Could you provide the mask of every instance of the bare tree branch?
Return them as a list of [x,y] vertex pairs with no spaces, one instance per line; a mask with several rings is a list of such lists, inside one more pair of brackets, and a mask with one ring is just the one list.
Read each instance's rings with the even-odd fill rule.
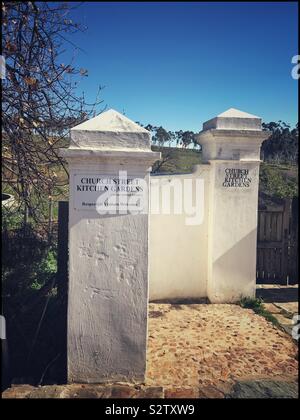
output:
[[[2,22],[3,28],[2,49],[6,62],[6,79],[2,81],[3,143],[5,150],[5,163],[2,170],[2,178],[16,194],[23,206],[24,218],[29,213],[33,220],[42,221],[45,217],[41,204],[48,196],[57,195],[56,187],[65,185],[68,181],[68,173],[65,163],[58,154],[58,149],[66,144],[69,129],[94,115],[97,108],[102,102],[99,98],[101,86],[94,102],[89,104],[85,100],[84,95],[77,95],[78,79],[87,75],[86,69],[78,69],[74,64],[74,57],[68,65],[59,61],[67,41],[73,45],[67,36],[84,29],[68,17],[73,7],[65,3],[19,2],[2,2]],[[64,179],[58,179],[56,171],[66,174]]]

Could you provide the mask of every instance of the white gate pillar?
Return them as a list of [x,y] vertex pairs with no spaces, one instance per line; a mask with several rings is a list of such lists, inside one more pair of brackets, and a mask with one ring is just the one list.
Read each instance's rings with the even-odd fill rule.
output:
[[230,302],[237,301],[243,296],[254,297],[256,285],[256,247],[258,192],[260,156],[260,148],[262,141],[269,137],[270,133],[266,131],[262,131],[260,118],[234,109],[229,110],[208,121],[203,124],[203,129],[197,137],[197,142],[202,145],[203,160],[211,164],[208,243],[208,277],[207,290],[209,300],[213,303]]
[[[70,181],[69,216],[69,272],[67,349],[68,357],[68,382],[81,382],[96,383],[110,381],[143,381],[146,367],[147,322],[148,306],[148,197],[149,171],[153,162],[160,158],[160,153],[151,152],[149,132],[112,109],[90,120],[79,125],[71,130],[71,141],[69,149],[61,149],[61,154],[68,160]],[[118,201],[112,206],[116,213],[104,214],[107,209],[107,200],[102,205],[102,215],[96,211],[97,196],[111,192],[122,191]],[[124,200],[132,198],[136,193],[140,200],[137,204],[131,203],[124,211]],[[120,179],[118,171],[123,171]],[[119,212],[121,201],[123,209]],[[142,203],[143,211],[138,208]]]

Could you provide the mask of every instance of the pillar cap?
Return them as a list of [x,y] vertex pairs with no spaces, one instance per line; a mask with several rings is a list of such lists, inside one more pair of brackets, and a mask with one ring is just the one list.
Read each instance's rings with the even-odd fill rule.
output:
[[206,162],[213,160],[241,160],[260,161],[260,151],[261,143],[270,136],[271,132],[262,130],[261,118],[257,116],[232,108],[231,108],[203,124],[203,129],[196,137],[197,141],[202,147],[203,161]]
[[151,151],[151,133],[147,130],[120,113],[112,109],[110,109],[89,120],[82,123],[72,128],[70,146],[59,150],[59,155],[67,159],[69,163],[88,163],[93,164],[97,162],[106,164],[110,162],[116,165],[123,164],[141,166],[149,166],[161,158],[161,153]]
[[123,150],[134,149],[144,151],[151,151],[151,136],[150,132],[125,116],[112,109],[110,109],[93,118],[76,126],[71,129],[71,135],[70,148],[100,150]]
[[230,108],[211,119],[203,123],[203,131],[210,129],[216,129],[239,130],[262,130],[262,121],[260,117],[256,116],[234,108]]
[[113,109],[110,109],[72,128],[70,132],[76,131],[80,131],[113,132],[143,133],[149,133],[149,131],[139,125],[128,118],[124,115]]

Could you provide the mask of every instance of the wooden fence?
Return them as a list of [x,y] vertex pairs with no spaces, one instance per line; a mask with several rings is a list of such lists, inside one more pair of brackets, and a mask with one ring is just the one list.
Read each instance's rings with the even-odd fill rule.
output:
[[267,283],[290,284],[298,283],[298,198],[286,199],[280,204],[276,206],[270,204],[263,209],[258,209],[257,255],[257,283]]

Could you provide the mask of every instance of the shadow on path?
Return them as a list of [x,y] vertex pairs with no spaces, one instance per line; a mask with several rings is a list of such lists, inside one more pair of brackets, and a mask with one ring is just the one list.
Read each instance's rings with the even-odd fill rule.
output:
[[256,291],[256,297],[258,298],[262,298],[264,302],[268,303],[277,302],[297,302],[298,300],[298,288],[294,287],[284,287],[282,288],[258,288]]

